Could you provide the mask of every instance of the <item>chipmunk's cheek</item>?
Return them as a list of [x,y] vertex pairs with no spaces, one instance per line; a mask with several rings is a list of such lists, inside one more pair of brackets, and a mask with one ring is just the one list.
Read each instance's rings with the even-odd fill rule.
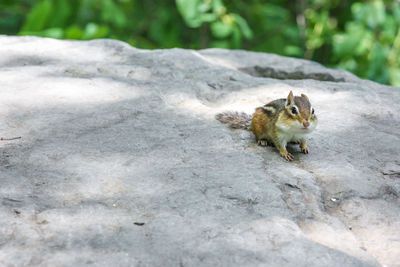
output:
[[316,127],[317,126],[317,122],[313,121],[311,121],[309,128],[309,132],[313,131]]
[[303,129],[304,128],[302,122],[301,122],[297,120],[294,122],[294,126],[299,129]]
[[300,126],[301,128],[301,125],[299,121],[298,120],[294,120],[289,122],[290,128],[295,129],[299,128]]

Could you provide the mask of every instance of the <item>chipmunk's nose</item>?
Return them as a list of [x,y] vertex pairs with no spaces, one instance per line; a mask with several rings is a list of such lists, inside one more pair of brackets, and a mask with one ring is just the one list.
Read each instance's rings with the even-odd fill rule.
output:
[[308,121],[304,121],[303,124],[304,127],[307,128],[309,127],[310,123]]

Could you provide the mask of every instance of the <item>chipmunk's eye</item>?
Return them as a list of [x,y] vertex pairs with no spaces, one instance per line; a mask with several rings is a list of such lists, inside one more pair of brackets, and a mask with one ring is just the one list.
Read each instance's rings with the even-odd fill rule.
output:
[[296,107],[292,107],[291,111],[292,113],[292,114],[296,115],[297,114],[297,110]]
[[312,108],[312,115],[314,115],[314,108]]

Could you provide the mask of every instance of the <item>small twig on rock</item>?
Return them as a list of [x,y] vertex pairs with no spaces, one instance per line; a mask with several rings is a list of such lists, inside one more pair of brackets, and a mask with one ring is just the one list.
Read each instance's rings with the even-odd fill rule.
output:
[[0,141],[13,140],[17,139],[21,139],[21,137],[17,137],[7,138],[0,137]]

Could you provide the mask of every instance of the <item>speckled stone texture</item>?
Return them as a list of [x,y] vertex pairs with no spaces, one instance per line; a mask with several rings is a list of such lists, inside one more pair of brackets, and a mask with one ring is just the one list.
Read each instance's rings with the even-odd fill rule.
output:
[[[99,40],[84,42],[25,37],[0,36],[0,137],[23,136],[20,140],[0,142],[0,266],[308,266],[400,266],[400,89],[360,79],[344,71],[328,69],[314,62],[268,54],[214,49],[196,51],[179,49],[146,51],[133,48],[124,43],[110,40]],[[244,130],[231,130],[214,119],[216,113],[223,111],[253,112],[255,108],[274,99],[286,97],[290,90],[308,95],[319,119],[319,124],[309,141],[310,155],[301,154],[297,146],[288,147],[296,159],[292,162],[284,161],[273,147],[258,147],[251,133]]]

